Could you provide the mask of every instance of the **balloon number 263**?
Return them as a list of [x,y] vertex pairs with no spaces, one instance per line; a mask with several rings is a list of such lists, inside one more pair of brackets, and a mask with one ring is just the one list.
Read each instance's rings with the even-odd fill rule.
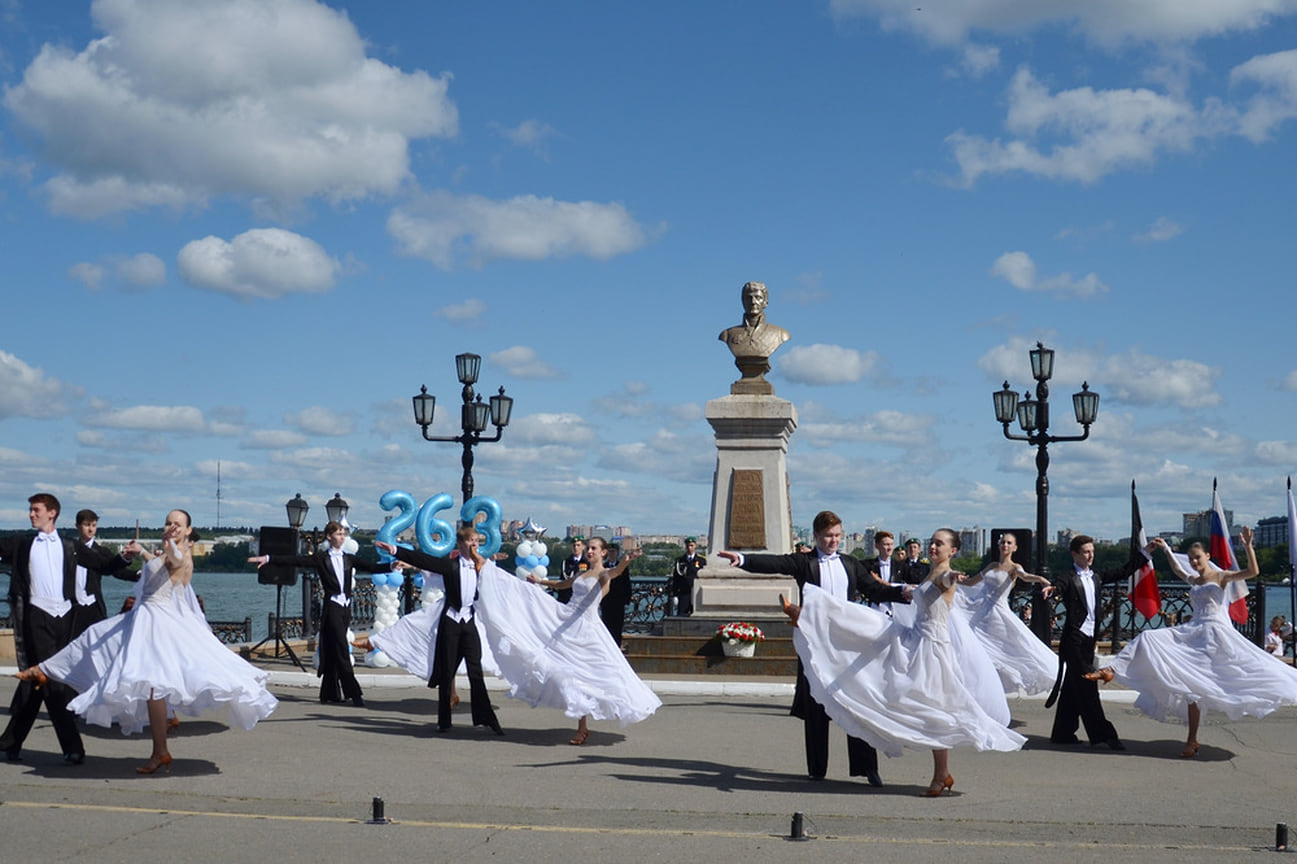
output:
[[[438,557],[448,556],[455,546],[455,529],[444,520],[437,518],[437,514],[453,506],[453,497],[447,493],[441,493],[426,500],[420,507],[411,494],[399,490],[390,490],[380,498],[380,506],[384,511],[398,510],[398,514],[387,521],[377,532],[376,540],[412,549],[408,544],[397,542],[397,536],[414,525],[418,547],[426,553]],[[477,496],[466,501],[460,510],[460,519],[467,524],[473,524],[479,514],[485,514],[485,520],[475,524],[477,531],[486,539],[479,548],[480,553],[488,558],[500,550],[502,540],[501,531],[501,506],[493,498]],[[391,561],[391,556],[380,552],[380,560]]]

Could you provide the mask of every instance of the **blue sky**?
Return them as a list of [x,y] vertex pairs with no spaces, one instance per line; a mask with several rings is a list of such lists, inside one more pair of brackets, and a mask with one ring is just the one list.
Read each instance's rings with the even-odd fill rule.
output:
[[793,333],[773,359],[772,383],[801,414],[789,455],[795,523],[832,506],[854,531],[872,524],[899,532],[1034,524],[1034,449],[1002,438],[989,397],[1006,378],[1019,393],[1031,384],[1026,351],[1039,339],[1056,350],[1053,432],[1074,434],[1069,397],[1086,380],[1103,398],[1090,441],[1051,447],[1051,524],[1114,538],[1127,533],[1129,483],[1136,479],[1148,530],[1178,529],[1181,513],[1209,506],[1212,477],[1240,523],[1284,512],[1285,477],[1296,469],[1297,363],[1291,339],[1297,100],[1297,0],[848,1],[793,3],[318,3],[307,0],[0,2],[0,233],[5,305],[0,341],[0,526],[23,526],[30,493],[53,490],[68,508],[93,507],[107,524],[156,523],[175,505],[212,524],[219,460],[226,525],[283,524],[283,502],[301,491],[322,522],[324,500],[340,490],[358,526],[378,526],[383,491],[459,495],[459,447],[422,442],[408,400],[424,385],[439,398],[438,434],[458,423],[454,354],[481,353],[483,393],[503,385],[517,402],[503,441],[477,448],[476,491],[499,499],[508,518],[532,518],[559,534],[566,523],[626,524],[638,532],[706,532],[715,448],[703,408],[738,376],[717,333],[739,321],[745,280],[769,285],[768,319]]

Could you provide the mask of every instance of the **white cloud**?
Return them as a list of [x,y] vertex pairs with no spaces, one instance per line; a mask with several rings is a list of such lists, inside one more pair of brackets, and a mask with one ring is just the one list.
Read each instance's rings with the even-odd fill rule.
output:
[[1143,354],[1132,348],[1124,353],[1105,357],[1100,371],[1095,377],[1101,377],[1108,392],[1103,394],[1122,402],[1143,405],[1167,402],[1186,408],[1219,405],[1223,397],[1214,389],[1222,370],[1196,361],[1184,359],[1168,360]]
[[647,234],[621,203],[567,202],[527,195],[498,202],[481,196],[457,197],[441,190],[422,195],[391,212],[386,230],[397,240],[401,253],[425,259],[445,270],[452,269],[458,260],[466,259],[476,267],[493,259],[537,260],[583,255],[602,260],[632,251],[648,242]]
[[132,286],[139,287],[151,287],[164,284],[166,276],[166,268],[164,262],[156,256],[149,253],[139,253],[133,256],[120,260],[117,264],[117,275],[123,281]]
[[[1223,396],[1215,389],[1221,369],[1186,359],[1167,359],[1144,354],[1133,348],[1121,353],[1098,352],[1082,348],[1068,348],[1056,351],[1054,381],[1069,382],[1058,386],[1074,386],[1084,380],[1101,396],[1101,400],[1138,405],[1169,404],[1184,408],[1220,405]],[[1019,338],[989,350],[977,362],[996,383],[1005,378],[1010,382],[1029,380],[1028,352],[1034,345],[1031,341]],[[1046,344],[1057,350],[1058,344]]]
[[166,267],[161,259],[150,253],[138,253],[132,256],[105,256],[98,262],[81,262],[69,268],[68,275],[92,290],[98,290],[103,287],[110,274],[116,282],[133,289],[153,287],[165,283]]
[[61,416],[68,411],[63,399],[72,394],[67,387],[56,379],[48,377],[41,369],[31,367],[13,354],[0,350],[0,420],[11,417],[48,418]]
[[85,418],[85,425],[92,427],[147,431],[192,433],[206,431],[206,422],[200,409],[192,406],[167,406],[141,405],[122,409],[101,411]]
[[312,406],[295,413],[287,414],[284,419],[286,423],[297,427],[307,434],[329,436],[347,435],[352,433],[354,426],[353,418],[350,414],[319,406]]
[[249,230],[229,241],[213,236],[190,242],[180,250],[177,259],[178,273],[188,284],[241,298],[276,298],[292,292],[317,293],[330,290],[341,268],[339,262],[311,239],[289,231],[271,228]]
[[1136,242],[1145,243],[1163,242],[1172,239],[1184,232],[1184,227],[1167,217],[1163,216],[1157,218],[1148,228],[1145,232],[1135,235]]
[[316,195],[338,200],[395,192],[409,175],[408,143],[413,139],[457,134],[457,110],[447,97],[449,76],[434,78],[422,71],[406,72],[365,56],[365,43],[345,13],[311,0],[277,0],[273,3],[221,0],[193,4],[154,0],[98,0],[90,7],[94,23],[103,34],[79,52],[47,43],[23,73],[22,82],[5,90],[4,105],[38,140],[44,157],[63,171],[47,184],[54,211],[89,218],[139,207],[200,205],[216,195],[247,195],[288,205]]
[[546,140],[557,135],[557,131],[547,123],[531,119],[521,122],[517,127],[509,128],[494,124],[502,136],[517,146],[540,151]]
[[1232,84],[1255,83],[1261,90],[1249,100],[1239,119],[1239,132],[1253,141],[1264,141],[1276,125],[1297,116],[1297,49],[1255,57],[1232,69],[1230,79]]
[[872,351],[864,352],[840,346],[823,344],[793,347],[779,359],[778,371],[789,380],[812,385],[831,385],[852,383],[862,380],[874,367],[878,358],[877,353]]
[[1278,18],[1297,12],[1295,0],[1064,0],[1049,2],[1024,2],[1020,0],[938,0],[917,4],[911,0],[831,0],[830,7],[836,18],[861,17],[877,19],[884,29],[912,33],[940,45],[957,45],[967,40],[974,31],[1018,38],[1035,29],[1067,28],[1108,47],[1130,42],[1178,43],[1234,32],[1259,30]]
[[1262,463],[1270,465],[1290,466],[1297,465],[1297,445],[1290,441],[1264,441],[1257,443],[1255,451],[1257,457]]
[[264,430],[251,430],[240,444],[242,449],[271,450],[279,450],[284,448],[301,446],[307,442],[307,437],[299,432],[288,430],[264,429]]
[[1061,297],[1068,296],[1087,298],[1107,293],[1109,287],[1102,282],[1096,274],[1090,273],[1078,280],[1073,278],[1069,272],[1043,279],[1039,278],[1035,263],[1027,252],[1015,251],[1002,254],[993,264],[990,273],[1003,278],[1021,291],[1051,293]]
[[1006,126],[1012,138],[1006,142],[958,131],[946,137],[961,171],[961,183],[971,187],[982,175],[1022,172],[1047,178],[1091,183],[1116,170],[1151,164],[1160,152],[1187,152],[1198,138],[1228,131],[1228,116],[1213,102],[1200,111],[1180,97],[1163,95],[1148,89],[1095,90],[1089,86],[1051,93],[1024,67],[1015,73],[1009,87]]
[[486,311],[486,304],[481,300],[474,298],[470,298],[461,303],[448,305],[441,308],[434,313],[434,317],[438,317],[453,323],[462,323],[475,320],[481,317]]
[[89,262],[80,262],[70,267],[68,273],[69,277],[81,282],[87,288],[91,290],[97,290],[101,288],[105,273],[103,267]]
[[984,45],[968,44],[963,47],[963,55],[961,61],[961,66],[965,74],[975,78],[980,77],[1000,64],[999,47]]
[[571,413],[536,413],[517,418],[509,428],[510,438],[513,443],[538,446],[557,445],[568,447],[586,447],[596,443],[596,436],[591,426],[581,416]]
[[503,367],[506,373],[514,377],[527,379],[558,378],[558,372],[542,360],[535,349],[525,346],[515,346],[504,350],[491,353],[488,358],[492,364],[498,364]]
[[907,447],[930,444],[932,437],[931,430],[936,420],[933,416],[910,414],[887,408],[861,417],[854,417],[839,421],[801,423],[797,431],[799,436],[804,436],[820,447],[849,442],[866,442],[902,445]]

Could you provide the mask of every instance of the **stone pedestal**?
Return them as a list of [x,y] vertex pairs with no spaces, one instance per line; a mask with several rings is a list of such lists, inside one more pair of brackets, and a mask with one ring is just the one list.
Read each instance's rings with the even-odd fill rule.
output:
[[717,451],[709,532],[708,566],[701,570],[695,585],[694,607],[696,615],[744,620],[780,617],[778,595],[795,597],[795,582],[788,577],[753,574],[730,566],[715,553],[726,549],[747,553],[788,554],[792,549],[792,522],[786,459],[788,441],[797,424],[797,411],[791,402],[771,395],[733,394],[707,402],[705,415],[715,432]]

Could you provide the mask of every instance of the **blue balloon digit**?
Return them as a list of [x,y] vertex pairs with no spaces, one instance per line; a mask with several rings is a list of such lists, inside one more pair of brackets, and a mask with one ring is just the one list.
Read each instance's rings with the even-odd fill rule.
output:
[[[455,535],[453,527],[443,520],[436,518],[434,514],[453,506],[453,497],[447,493],[441,493],[430,498],[419,508],[416,524],[416,536],[420,547],[425,553],[438,557],[445,557],[455,548]],[[434,535],[440,539],[434,541]]]
[[[377,532],[375,540],[407,548],[413,548],[409,544],[397,542],[397,536],[414,524],[417,510],[417,506],[412,495],[401,490],[390,490],[380,498],[379,505],[385,511],[399,509],[399,514],[386,522]],[[379,560],[388,564],[393,560],[393,556],[385,552],[380,552]]]
[[472,525],[480,512],[486,515],[486,520],[476,524],[477,531],[485,537],[485,541],[479,548],[479,553],[488,558],[499,552],[502,544],[501,528],[502,511],[498,502],[494,499],[484,496],[475,496],[464,503],[460,513],[462,522]]

